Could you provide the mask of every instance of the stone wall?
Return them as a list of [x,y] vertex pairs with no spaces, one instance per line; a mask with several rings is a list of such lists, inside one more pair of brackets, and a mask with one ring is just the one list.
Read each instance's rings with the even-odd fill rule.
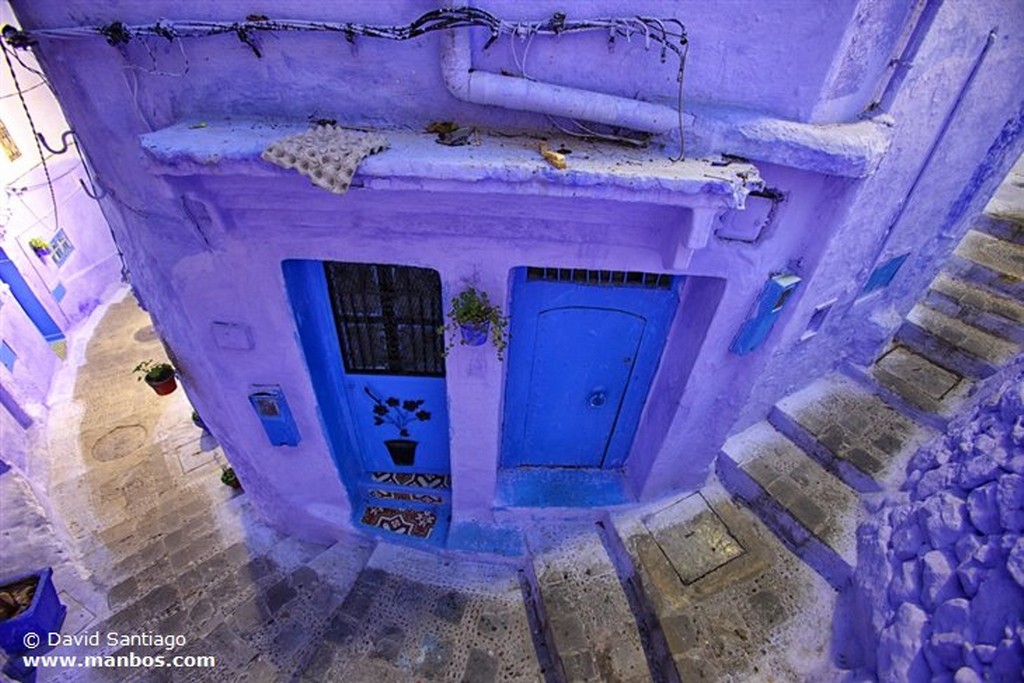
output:
[[856,575],[857,590],[869,600],[871,612],[862,623],[865,652],[877,651],[877,671],[880,681],[926,680],[954,676],[957,683],[986,680],[1017,681],[1024,666],[1024,492],[1024,373],[1019,362],[1012,376],[948,429],[945,435],[919,451],[908,464],[908,476],[898,500],[885,504],[859,531],[859,562]]

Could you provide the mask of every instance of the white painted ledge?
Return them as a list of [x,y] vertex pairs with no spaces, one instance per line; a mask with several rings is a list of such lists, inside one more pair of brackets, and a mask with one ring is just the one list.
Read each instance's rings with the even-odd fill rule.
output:
[[[476,143],[453,148],[436,143],[436,135],[406,131],[378,131],[387,137],[391,147],[362,161],[353,180],[353,189],[536,195],[587,198],[674,206],[687,210],[680,220],[679,231],[667,241],[663,254],[666,267],[680,269],[687,265],[694,251],[707,245],[718,212],[743,208],[747,194],[764,188],[757,168],[750,163],[713,164],[710,160],[695,159],[673,162],[661,151],[587,142],[577,139],[547,139],[549,149],[568,148],[566,171],[551,167],[538,151],[538,138],[476,135]],[[140,137],[140,142],[150,161],[150,169],[156,175],[182,176],[201,175],[240,175],[282,177],[295,174],[263,160],[260,155],[274,140],[308,129],[308,124],[243,121],[224,121],[202,124],[184,122]]]

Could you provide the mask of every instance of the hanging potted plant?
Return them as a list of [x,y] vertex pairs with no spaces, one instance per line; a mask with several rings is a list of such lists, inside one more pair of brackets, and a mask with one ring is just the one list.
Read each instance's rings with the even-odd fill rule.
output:
[[8,662],[2,671],[14,680],[34,680],[35,669],[26,665],[21,658],[25,655],[42,655],[53,649],[48,640],[48,634],[60,632],[66,613],[66,607],[60,602],[52,578],[52,568],[48,567],[34,572],[0,579],[0,646],[8,655]]
[[222,467],[221,482],[226,485],[234,489],[241,489],[241,483],[238,479],[232,467]]
[[[507,336],[508,318],[502,314],[499,308],[491,304],[487,294],[470,285],[451,300],[451,307],[448,314],[451,321],[447,327],[454,335],[457,331],[460,336],[460,345],[479,346],[485,344],[489,336],[496,349],[499,361],[503,359],[504,350],[507,346]],[[446,354],[454,346],[453,342],[446,347]]]
[[43,258],[51,253],[51,246],[49,242],[37,237],[35,237],[29,240],[29,245],[38,257]]
[[424,403],[423,399],[401,400],[396,397],[383,398],[371,390],[369,386],[365,386],[364,390],[374,403],[373,412],[375,426],[389,424],[397,429],[401,438],[385,440],[384,443],[394,464],[398,466],[410,466],[414,464],[415,452],[418,442],[409,439],[410,433],[408,428],[411,423],[419,421],[428,421],[431,417],[431,412],[421,409]]
[[137,380],[144,381],[159,395],[166,395],[175,391],[177,387],[174,369],[169,363],[158,363],[152,360],[146,360],[138,364],[132,371],[140,375]]

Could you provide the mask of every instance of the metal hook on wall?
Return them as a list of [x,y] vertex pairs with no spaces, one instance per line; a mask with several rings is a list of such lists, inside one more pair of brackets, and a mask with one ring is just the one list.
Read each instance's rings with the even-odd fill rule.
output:
[[68,150],[69,146],[68,139],[73,137],[77,146],[77,139],[73,130],[66,130],[61,136],[61,143],[62,145],[60,149],[55,149],[50,146],[42,132],[37,132],[37,137],[40,142],[51,154],[58,155],[64,154]]
[[84,180],[79,179],[79,182],[85,194],[94,200],[99,200],[107,196],[107,190],[100,185],[100,191],[96,192],[96,186],[98,185],[92,176],[86,165],[86,172],[89,177],[89,187]]
[[93,175],[89,165],[85,158],[81,153],[81,149],[77,135],[73,129],[69,129],[61,135],[61,149],[55,149],[49,145],[43,133],[39,132],[37,136],[40,142],[51,154],[58,155],[66,153],[69,148],[69,140],[73,141],[77,149],[82,160],[82,164],[89,181],[87,185],[84,180],[79,179],[79,182],[87,196],[94,200],[98,200],[107,196],[107,190],[101,186]]

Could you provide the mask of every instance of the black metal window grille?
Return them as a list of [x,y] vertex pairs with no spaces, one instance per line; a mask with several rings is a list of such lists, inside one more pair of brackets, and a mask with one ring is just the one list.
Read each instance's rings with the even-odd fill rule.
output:
[[324,262],[324,268],[346,373],[430,376],[442,378],[445,374],[443,333],[439,330],[444,324],[439,273],[431,269],[391,265]]
[[610,286],[630,286],[653,289],[669,289],[672,281],[672,275],[627,271],[593,270],[527,267],[527,280],[537,280],[563,282],[569,282],[587,285]]

